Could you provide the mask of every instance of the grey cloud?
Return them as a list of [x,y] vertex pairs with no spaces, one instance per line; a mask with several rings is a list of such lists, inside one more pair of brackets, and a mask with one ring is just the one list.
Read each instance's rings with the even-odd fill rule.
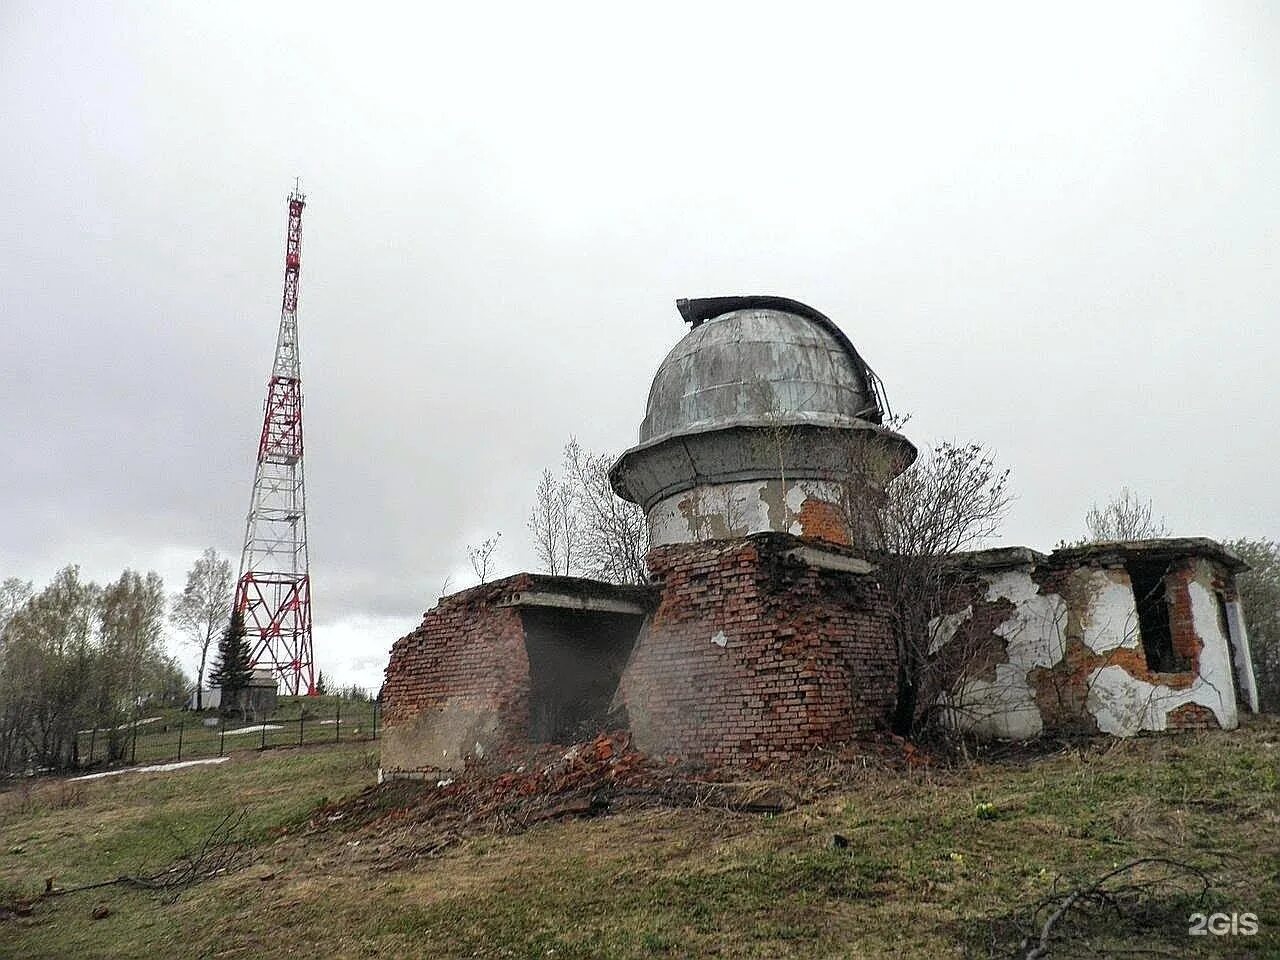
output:
[[0,14],[0,107],[10,148],[0,156],[0,410],[1,572],[24,575],[91,557],[99,577],[212,544],[237,554],[279,301],[285,194],[299,173],[307,190],[300,311],[318,656],[368,658],[395,637],[369,637],[370,624],[412,624],[448,573],[465,570],[465,544],[501,529],[506,570],[531,564],[523,522],[536,476],[572,432],[590,447],[620,449],[633,442],[652,371],[681,333],[675,297],[768,292],[809,301],[839,322],[886,382],[896,409],[913,412],[910,436],[980,438],[997,448],[1021,494],[1005,539],[1041,547],[1078,532],[1086,507],[1126,483],[1152,496],[1178,533],[1280,535],[1274,438],[1280,429],[1270,378],[1280,359],[1273,227],[1280,205],[1277,22],[1271,11],[1205,4],[1081,8],[1068,23],[1035,11],[938,10],[929,29],[887,9],[814,15],[646,7],[643,17],[598,8],[337,14],[306,6],[14,4]]

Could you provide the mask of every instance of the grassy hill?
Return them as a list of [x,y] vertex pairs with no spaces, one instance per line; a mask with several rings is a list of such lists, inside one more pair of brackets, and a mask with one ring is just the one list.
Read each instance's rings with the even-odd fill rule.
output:
[[[1007,956],[1032,905],[1055,888],[1142,856],[1174,857],[1209,869],[1215,881],[1207,907],[1259,915],[1260,934],[1188,937],[1186,917],[1197,905],[1189,893],[1156,893],[1127,927],[1110,920],[1080,932],[1094,953],[1060,951],[1049,956],[1111,955],[1125,945],[1173,956],[1280,957],[1280,722],[1259,719],[1240,731],[1112,742],[943,770],[849,769],[795,810],[770,817],[703,806],[637,809],[594,819],[547,822],[521,833],[472,836],[427,859],[405,858],[420,826],[375,832],[326,822],[334,801],[362,792],[376,776],[375,745],[360,742],[238,752],[224,763],[159,774],[126,774],[101,780],[25,782],[0,793],[0,920],[0,957],[258,957],[286,953],[309,957],[823,957],[914,958]],[[56,888],[159,870],[199,843],[227,812],[248,809],[246,861],[235,870],[189,888],[172,904],[155,891],[112,886],[30,902],[51,877]],[[393,789],[365,796],[392,807],[404,797]]]

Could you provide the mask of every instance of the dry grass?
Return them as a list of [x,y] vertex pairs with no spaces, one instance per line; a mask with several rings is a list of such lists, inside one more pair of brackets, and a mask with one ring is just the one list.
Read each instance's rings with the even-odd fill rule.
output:
[[[323,798],[355,794],[372,776],[367,753],[357,747],[237,760],[205,773],[92,783],[80,805],[0,818],[0,882],[29,891],[44,873],[108,875],[149,850],[159,813],[197,822],[231,796],[247,796],[258,826],[254,863],[246,869],[193,889],[181,902],[167,906],[141,893],[112,890],[102,901],[113,911],[105,920],[91,920],[95,899],[41,904],[32,917],[0,922],[0,939],[25,957],[174,955],[252,958],[288,948],[311,957],[764,957],[981,957],[1008,946],[1014,923],[1062,877],[1096,877],[1127,859],[1160,854],[1212,866],[1220,882],[1219,905],[1258,913],[1264,933],[1255,938],[1187,938],[1179,903],[1168,902],[1154,929],[1113,933],[1174,954],[1258,957],[1280,954],[1280,879],[1274,854],[1280,844],[1280,724],[1268,720],[1234,733],[1191,735],[1065,750],[954,769],[901,772],[845,764],[818,773],[833,781],[797,810],[768,818],[708,808],[642,809],[586,821],[544,823],[517,835],[478,835],[410,868],[388,869],[404,844],[421,844],[431,825],[420,824],[412,836],[360,829],[311,835],[298,828]],[[847,848],[832,846],[835,833],[849,839]],[[27,845],[22,855],[5,854],[15,844]]]
[[44,811],[53,811],[82,806],[85,802],[85,791],[81,784],[65,780],[52,780],[22,779],[15,788],[0,794],[0,818],[27,816]]

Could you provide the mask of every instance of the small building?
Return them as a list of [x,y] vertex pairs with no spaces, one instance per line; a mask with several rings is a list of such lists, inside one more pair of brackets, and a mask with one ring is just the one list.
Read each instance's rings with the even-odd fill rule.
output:
[[989,550],[959,556],[952,611],[931,624],[930,651],[954,662],[955,680],[938,697],[953,725],[993,737],[1027,739],[1048,732],[1079,731],[1123,736],[1174,729],[1237,727],[1239,710],[1258,711],[1257,688],[1234,577],[1246,565],[1216,542],[1201,537],[1101,543],[1056,550],[1047,556],[1024,547]]
[[467,756],[480,757],[532,742],[568,743],[594,735],[597,731],[628,726],[625,709],[616,696],[620,677],[655,598],[649,588],[620,586],[579,578],[522,573],[445,597],[424,616],[422,626],[395,644],[382,693],[383,717],[382,766],[390,771],[457,767]]
[[[213,686],[202,691],[199,699],[203,709],[216,709],[226,712],[240,712],[246,719],[255,721],[265,719],[275,712],[278,702],[278,680],[272,668],[260,667],[253,669],[253,675],[245,689],[236,692],[233,702],[223,705],[223,690],[219,687]],[[189,696],[188,709],[198,709],[196,691]]]
[[[636,443],[609,473],[616,493],[644,508],[650,530],[649,585],[624,587],[584,579],[523,573],[442,598],[414,631],[394,644],[384,685],[383,773],[412,777],[535,743],[568,743],[625,726],[643,752],[718,764],[783,759],[883,729],[898,700],[898,655],[888,598],[878,576],[866,512],[916,456],[915,446],[892,428],[880,381],[835,322],[805,304],[779,297],[722,297],[677,303],[691,329],[659,365]],[[930,625],[931,704],[954,726],[992,737],[1026,738],[1065,729],[1125,736],[1180,727],[1235,727],[1239,709],[1256,709],[1256,691],[1234,577],[1244,564],[1212,540],[1186,539],[1095,545],[1043,554],[1019,547],[952,557],[946,611]]]

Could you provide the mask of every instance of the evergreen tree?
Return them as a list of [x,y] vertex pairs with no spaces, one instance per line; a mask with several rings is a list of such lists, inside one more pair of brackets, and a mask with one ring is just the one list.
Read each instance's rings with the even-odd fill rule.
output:
[[329,691],[328,690],[327,683],[322,670],[317,675],[315,683],[315,693],[318,695],[327,695]]
[[223,705],[228,704],[237,692],[247,687],[253,675],[251,647],[246,636],[243,615],[240,611],[233,611],[229,622],[218,643],[216,664],[210,674],[210,683],[221,688]]

